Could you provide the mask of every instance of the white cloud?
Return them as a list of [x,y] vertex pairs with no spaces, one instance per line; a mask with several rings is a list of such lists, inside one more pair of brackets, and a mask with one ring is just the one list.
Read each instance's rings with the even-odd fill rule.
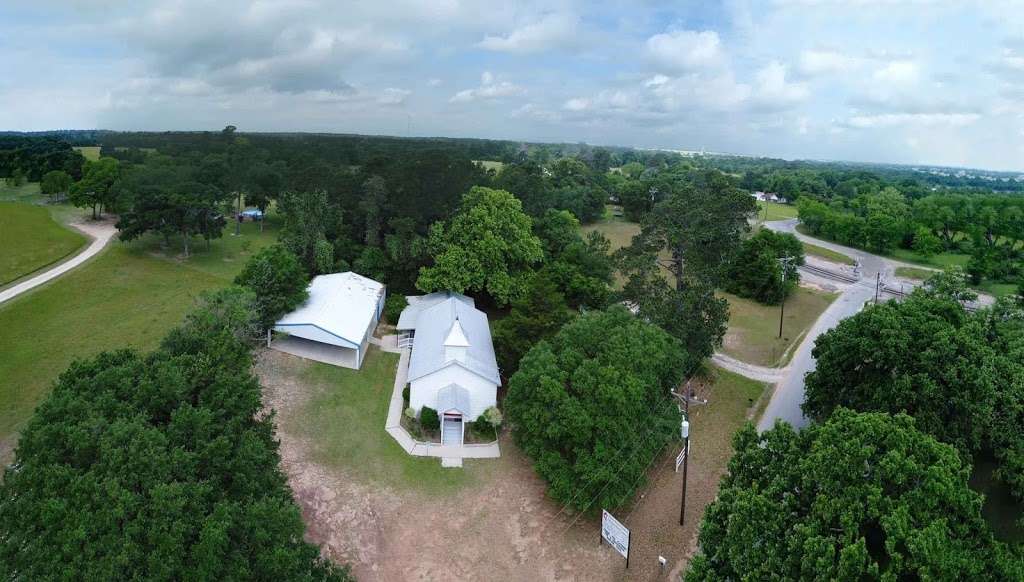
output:
[[804,75],[811,76],[848,73],[857,69],[864,64],[865,59],[830,50],[803,50],[800,55],[798,70]]
[[426,84],[430,87],[437,87],[441,85],[442,85],[443,81],[439,78],[432,78],[427,80]]
[[462,90],[458,92],[449,99],[450,103],[456,103],[469,102],[477,100],[491,100],[520,95],[526,92],[524,88],[508,81],[497,80],[491,72],[486,71],[481,74],[481,85],[475,88]]
[[650,58],[657,67],[664,72],[675,73],[685,72],[717,66],[724,60],[718,33],[714,31],[675,30],[651,36],[646,42],[646,50]]
[[960,127],[974,123],[980,119],[980,114],[974,113],[952,112],[954,113],[892,113],[869,115],[856,115],[849,118],[845,121],[844,125],[851,128],[864,129],[885,128],[889,127],[914,125],[923,126],[945,126]]
[[576,42],[579,18],[574,15],[562,13],[546,15],[537,21],[519,28],[504,36],[486,36],[477,46],[486,50],[522,54],[534,53],[569,46]]
[[590,99],[584,98],[571,98],[564,103],[563,108],[569,111],[583,111],[589,108],[591,104]]
[[921,78],[919,66],[914,61],[900,60],[890,63],[874,72],[873,76],[874,80],[882,83],[905,84],[910,84],[917,83]]
[[773,61],[758,71],[756,75],[756,83],[753,95],[753,99],[758,106],[772,109],[789,107],[807,99],[810,94],[807,84],[790,82],[787,79],[787,67],[778,61]]
[[377,99],[377,103],[385,105],[396,105],[404,103],[409,95],[411,94],[411,91],[397,88],[385,88]]

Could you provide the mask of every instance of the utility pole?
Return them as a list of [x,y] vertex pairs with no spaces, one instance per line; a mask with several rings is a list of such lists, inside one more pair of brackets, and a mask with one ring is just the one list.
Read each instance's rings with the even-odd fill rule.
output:
[[687,474],[689,455],[689,432],[688,409],[687,404],[687,413],[681,424],[681,435],[684,441],[683,454],[683,475],[681,495],[681,502],[679,523],[682,527],[685,523],[685,511],[687,480]]
[[242,195],[241,191],[236,191],[237,199],[236,225],[236,236],[240,235],[241,211],[241,205]]
[[880,278],[880,273],[879,271],[876,275],[875,301],[874,299],[874,301],[877,306],[879,298]]
[[794,259],[794,257],[789,256],[778,259],[782,267],[782,273],[783,295],[780,311],[779,327],[778,338],[782,338],[784,314],[784,308],[786,299],[785,286],[786,278],[790,262]]

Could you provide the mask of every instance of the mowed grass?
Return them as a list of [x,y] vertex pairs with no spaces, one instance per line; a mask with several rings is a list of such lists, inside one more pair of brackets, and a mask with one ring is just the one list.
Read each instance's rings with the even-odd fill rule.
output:
[[798,344],[817,319],[839,295],[834,293],[798,287],[786,301],[782,338],[778,337],[780,306],[770,306],[723,292],[718,294],[729,302],[730,318],[722,349],[724,353],[747,363],[771,367],[780,367],[788,363]]
[[749,419],[756,422],[760,409],[754,410],[754,406],[767,402],[762,400],[767,384],[753,380],[715,366],[710,366],[705,378],[700,379],[707,384],[708,405],[691,405],[690,413],[693,460],[709,470],[724,471],[733,454],[732,439],[734,434]]
[[764,201],[757,201],[758,209],[757,219],[765,221],[770,221],[785,220],[797,217],[797,210],[796,206]]
[[500,172],[503,168],[505,164],[499,161],[485,160],[474,160],[474,164],[475,163],[481,166],[486,170],[493,170],[496,172]]
[[92,161],[96,161],[100,159],[100,154],[101,146],[77,146],[73,148],[80,152],[84,156],[86,160]]
[[803,247],[806,255],[811,255],[829,261],[841,264],[852,266],[856,264],[855,260],[846,255],[830,249],[804,242]]
[[46,208],[22,203],[0,202],[0,283],[0,287],[68,257],[85,245],[87,238],[83,235],[67,228],[53,220],[50,213]]
[[926,280],[936,273],[936,271],[921,268],[911,267],[897,267],[894,274],[898,277],[923,281]]
[[631,245],[633,236],[640,232],[640,225],[636,223],[627,221],[624,218],[612,216],[610,212],[606,211],[605,218],[592,224],[584,225],[580,228],[585,237],[589,232],[598,231],[605,235],[610,241],[612,251]]
[[262,235],[256,234],[257,224],[245,223],[243,232],[248,236],[224,238],[213,242],[213,251],[205,252],[201,244],[196,254],[186,261],[154,254],[150,240],[129,244],[112,241],[107,249],[96,258],[46,285],[0,305],[0,397],[0,463],[9,454],[17,433],[46,394],[59,374],[74,360],[91,356],[101,351],[129,347],[145,350],[155,347],[170,328],[179,324],[200,293],[229,284],[250,253],[273,240],[277,229],[271,227]]
[[38,182],[30,182],[17,186],[10,186],[0,179],[0,201],[19,202],[35,202],[41,200],[42,196],[40,190],[40,186]]
[[407,491],[412,490],[432,494],[446,494],[477,482],[480,464],[468,461],[462,470],[442,469],[438,458],[412,456],[406,453],[384,429],[399,356],[371,347],[360,370],[352,370],[315,362],[301,362],[296,368],[300,381],[312,390],[312,395],[302,411],[282,421],[288,430],[309,437],[314,458],[328,467],[339,468],[372,483]]

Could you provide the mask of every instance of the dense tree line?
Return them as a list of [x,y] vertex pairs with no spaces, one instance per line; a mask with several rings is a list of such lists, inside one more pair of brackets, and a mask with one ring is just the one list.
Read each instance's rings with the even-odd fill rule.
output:
[[64,171],[74,179],[80,178],[82,174],[82,167],[85,161],[83,156],[65,141],[51,137],[32,138],[15,135],[0,135],[0,178],[10,178],[23,181],[40,181],[45,173],[56,170]]
[[348,580],[348,574],[321,558],[316,547],[303,541],[303,522],[279,464],[278,447],[273,434],[273,416],[262,412],[259,383],[253,374],[250,340],[256,328],[252,295],[238,286],[207,295],[181,326],[169,332],[157,350],[147,355],[128,350],[107,352],[74,363],[64,372],[22,432],[13,464],[6,470],[0,489],[0,571],[5,579],[166,580]]

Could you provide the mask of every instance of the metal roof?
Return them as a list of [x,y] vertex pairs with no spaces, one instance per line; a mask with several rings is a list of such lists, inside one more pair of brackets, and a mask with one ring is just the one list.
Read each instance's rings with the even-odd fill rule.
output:
[[407,296],[408,305],[402,312],[396,327],[397,330],[412,330],[416,329],[416,323],[421,312],[441,302],[453,297],[471,306],[475,305],[474,300],[461,294],[450,291],[442,291],[420,296]]
[[371,323],[376,316],[379,301],[384,291],[383,284],[353,272],[346,272],[316,276],[309,285],[309,298],[299,308],[280,319],[276,325],[283,326],[291,326],[310,325],[357,345],[361,343]]
[[437,412],[441,414],[454,410],[466,415],[470,415],[470,393],[464,388],[455,384],[450,384],[439,390],[437,398]]
[[[486,314],[473,306],[472,300],[453,292],[447,298],[424,309],[416,309],[415,325],[408,329],[415,329],[408,378],[410,382],[451,365],[458,365],[496,384],[501,384]],[[461,329],[463,338],[468,345],[460,359],[450,359],[446,357],[445,342],[456,325]]]

